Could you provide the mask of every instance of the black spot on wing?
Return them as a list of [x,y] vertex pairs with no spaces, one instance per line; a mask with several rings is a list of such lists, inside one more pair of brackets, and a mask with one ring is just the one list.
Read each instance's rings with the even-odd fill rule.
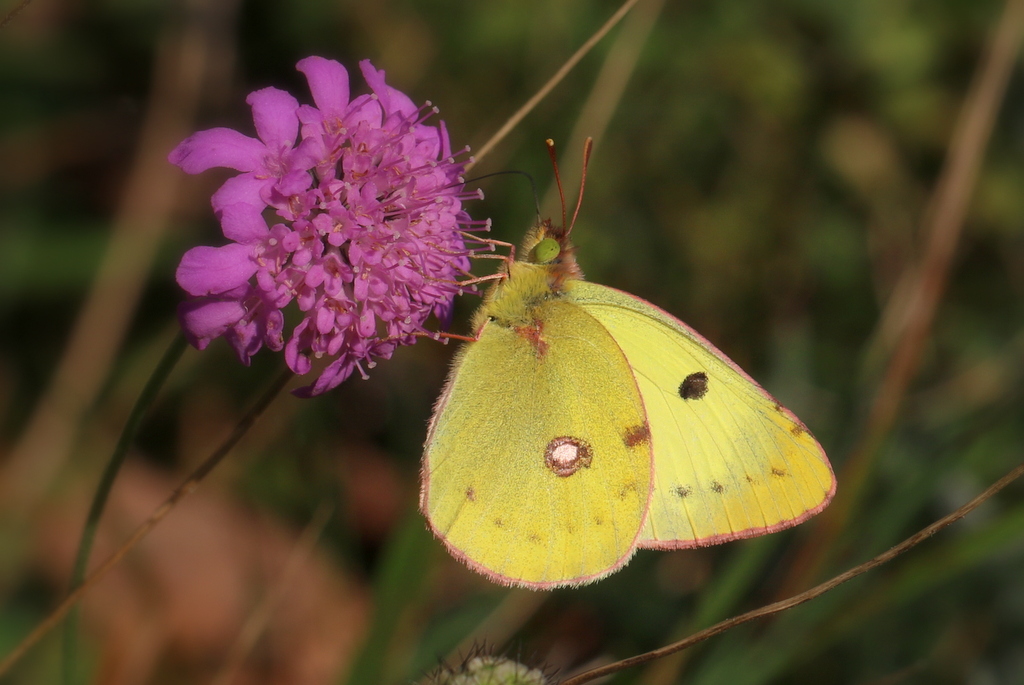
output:
[[716,493],[719,494],[723,493],[725,488],[722,484],[716,481],[712,481],[710,489]]
[[804,434],[808,432],[806,427],[779,403],[776,400],[773,405],[773,409],[778,413],[783,415],[791,424],[789,429],[790,433],[796,437],[800,437]]
[[703,398],[707,392],[708,388],[708,377],[706,373],[702,372],[696,372],[688,375],[681,383],[678,391],[681,398],[685,400],[698,400]]
[[681,499],[684,499],[689,496],[692,492],[692,488],[688,486],[678,485],[673,490],[674,494]]

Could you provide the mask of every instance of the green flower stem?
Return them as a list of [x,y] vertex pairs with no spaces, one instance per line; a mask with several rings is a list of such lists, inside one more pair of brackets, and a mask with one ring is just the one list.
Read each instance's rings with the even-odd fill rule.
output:
[[[175,338],[154,370],[135,403],[123,428],[117,444],[104,470],[94,495],[80,539],[70,584],[69,593],[81,586],[84,579],[99,522],[104,510],[114,482],[126,458],[129,448],[133,442],[143,417],[153,403],[158,393],[187,347],[187,342],[180,332]],[[74,685],[79,612],[77,606],[71,612],[65,625],[63,646],[64,664],[64,685]]]

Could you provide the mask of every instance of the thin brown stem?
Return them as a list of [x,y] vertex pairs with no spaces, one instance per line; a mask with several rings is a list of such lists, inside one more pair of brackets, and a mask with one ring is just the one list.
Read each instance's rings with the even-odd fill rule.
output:
[[561,681],[560,685],[580,685],[598,678],[675,653],[744,623],[780,613],[816,598],[842,584],[891,560],[927,539],[946,527],[962,518],[1024,474],[1023,462],[979,495],[952,513],[921,530],[885,552],[802,593],[725,620],[675,643],[646,653],[593,669]]
[[[484,244],[495,246],[513,247],[515,246],[511,243],[490,238],[485,238],[477,234],[466,231],[459,231],[459,234],[468,240]],[[490,223],[487,230],[490,230]]]
[[502,272],[469,279],[462,281],[457,281],[442,279],[430,278],[426,278],[426,280],[433,282],[456,286],[463,288],[485,282],[504,279],[507,275]]
[[629,11],[639,0],[626,0],[613,16],[586,41],[538,91],[535,95],[531,98],[507,120],[505,124],[484,144],[474,156],[474,160],[467,164],[466,169],[470,169],[481,160],[523,120],[536,106],[576,65]]
[[23,0],[7,13],[0,22],[0,29],[5,28],[19,14],[30,4],[32,0]]
[[108,243],[49,382],[0,470],[0,506],[12,519],[30,512],[73,450],[82,417],[92,407],[113,365],[141,297],[148,274],[170,220],[184,174],[167,162],[167,152],[191,132],[204,88],[214,93],[211,82],[218,74],[218,65],[224,61],[225,27],[232,23],[238,0],[202,0],[183,24],[169,23],[156,45],[151,90],[136,147],[134,160],[127,174]]
[[[665,0],[642,0],[624,21],[614,41],[607,52],[600,70],[574,124],[565,148],[571,151],[580,149],[587,138],[592,138],[595,146],[599,146],[607,128],[624,95],[629,82],[634,72],[643,48],[652,32]],[[582,174],[575,157],[570,156],[562,163],[562,170],[566,178],[576,178]],[[552,185],[542,200],[541,207],[552,207],[554,202],[555,189]]]
[[61,621],[74,605],[114,567],[172,511],[180,501],[196,490],[205,477],[216,467],[252,426],[259,417],[287,384],[294,374],[286,370],[268,389],[238,423],[232,433],[206,460],[202,462],[134,532],[118,550],[102,563],[39,624],[21,642],[0,664],[0,676],[4,675],[24,654]]
[[783,594],[805,585],[816,576],[857,506],[882,444],[896,422],[909,386],[916,373],[941,300],[946,290],[951,267],[984,154],[1019,51],[1024,18],[1024,0],[1007,0],[986,55],[977,68],[959,117],[945,163],[922,222],[926,244],[920,261],[904,274],[905,286],[897,289],[883,313],[880,329],[885,330],[887,321],[897,321],[900,335],[883,377],[874,394],[863,430],[849,457],[838,474],[839,491],[835,500],[814,525],[817,529],[797,555],[792,572],[782,587]]
[[418,332],[411,334],[416,337],[421,337],[437,341],[457,340],[464,342],[477,342],[479,338],[444,332],[426,333]]

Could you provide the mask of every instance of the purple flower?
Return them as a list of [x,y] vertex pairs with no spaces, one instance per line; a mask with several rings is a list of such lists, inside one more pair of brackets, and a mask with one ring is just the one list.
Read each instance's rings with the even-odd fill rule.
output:
[[[270,87],[249,94],[258,140],[224,127],[201,131],[187,138],[170,153],[169,160],[191,175],[218,166],[243,172],[227,180],[211,199],[228,244],[220,247],[194,247],[183,256],[176,273],[177,282],[192,297],[179,307],[179,318],[190,343],[202,350],[216,337],[224,337],[245,365],[263,345],[284,352],[287,365],[298,375],[310,372],[313,358],[332,358],[316,380],[297,394],[313,396],[335,387],[357,369],[364,376],[374,357],[389,358],[399,344],[412,344],[432,313],[444,328],[449,324],[454,296],[462,292],[457,280],[469,273],[469,257],[476,248],[467,247],[464,231],[487,230],[489,222],[472,222],[462,203],[481,195],[464,190],[463,161],[455,161],[443,122],[436,127],[423,123],[437,111],[429,103],[419,108],[405,95],[385,84],[384,75],[365,60],[359,64],[372,93],[349,99],[348,73],[338,62],[310,56],[296,66],[307,78],[315,106],[301,105],[289,94]],[[293,303],[298,312],[287,317],[298,322],[287,332],[284,309]]]

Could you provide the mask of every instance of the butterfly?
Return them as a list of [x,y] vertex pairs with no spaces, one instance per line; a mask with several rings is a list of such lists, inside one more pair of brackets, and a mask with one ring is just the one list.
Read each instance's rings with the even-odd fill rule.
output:
[[670,314],[631,294],[583,280],[564,220],[562,227],[543,220],[526,234],[519,260],[508,259],[472,321],[475,336],[459,350],[430,422],[423,460],[420,507],[433,532],[456,558],[497,583],[542,589],[591,583],[623,567],[639,547],[668,550],[704,546],[778,531],[800,523],[824,509],[835,492],[835,479],[826,455],[806,426],[707,340]]

